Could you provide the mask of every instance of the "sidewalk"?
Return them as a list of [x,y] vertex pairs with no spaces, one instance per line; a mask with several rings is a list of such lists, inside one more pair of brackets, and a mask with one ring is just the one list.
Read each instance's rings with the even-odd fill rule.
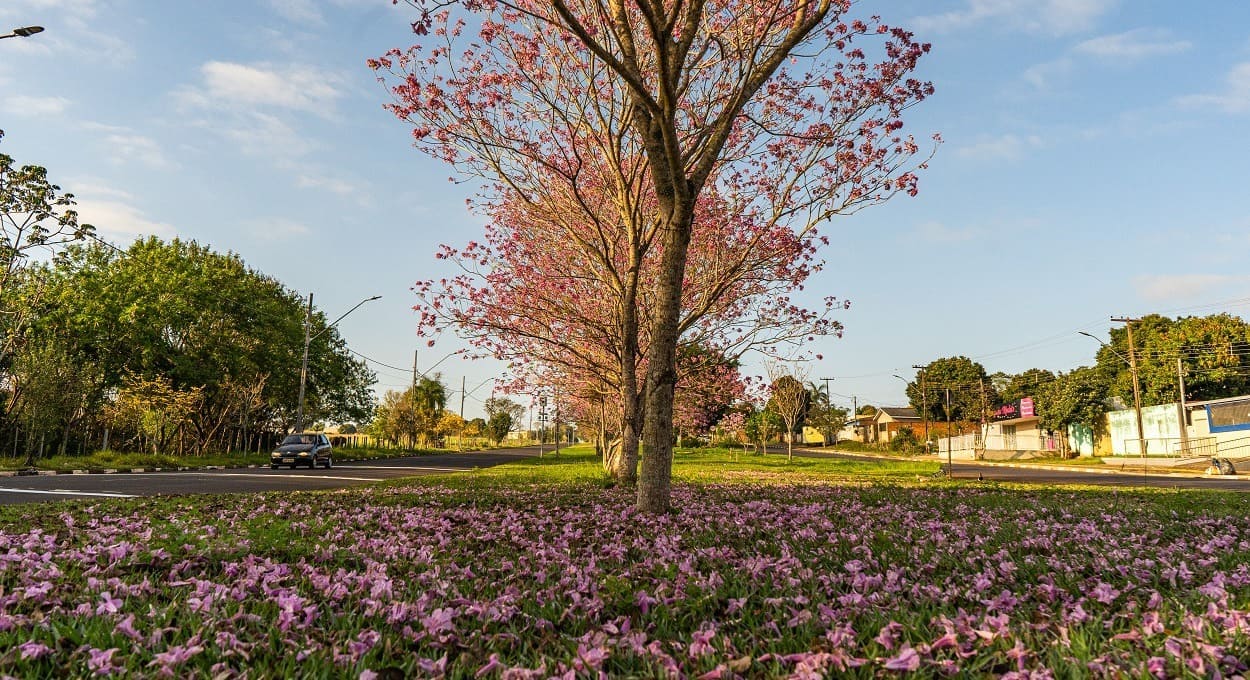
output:
[[[1023,463],[961,459],[956,459],[954,463],[968,465],[1068,472],[1110,475],[1140,475],[1145,470],[1148,475],[1178,478],[1197,478],[1201,479],[1221,477],[1228,478],[1236,478],[1242,475],[1209,476],[1197,471],[1189,470],[1182,472],[1173,471],[1161,461],[1147,459],[1147,465],[1130,465],[1125,461],[1118,461],[1112,465],[1071,465]],[[835,449],[805,448],[795,448],[796,453],[820,453],[857,458],[899,461],[936,462],[945,465],[947,461],[946,456],[936,455],[900,456],[862,452],[839,451]]]

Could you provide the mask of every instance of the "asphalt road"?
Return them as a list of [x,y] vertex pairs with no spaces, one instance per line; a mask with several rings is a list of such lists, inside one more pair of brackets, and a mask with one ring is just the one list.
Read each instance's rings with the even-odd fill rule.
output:
[[[1250,475],[1245,474],[1225,477],[1198,477],[1170,475],[1154,471],[1143,477],[1142,472],[1088,472],[1075,467],[1072,471],[1029,467],[1023,464],[1017,467],[966,462],[954,462],[952,470],[954,478],[1048,484],[1072,484],[1118,486],[1146,486],[1162,488],[1204,489],[1234,491],[1250,491]],[[862,460],[866,457],[825,452],[795,450],[795,456],[853,459]],[[944,469],[946,461],[941,461]]]
[[418,456],[348,463],[336,462],[332,469],[247,468],[219,470],[100,474],[69,474],[40,476],[0,477],[0,505],[74,499],[210,493],[226,493],[331,489],[408,476],[448,473],[493,466],[538,454],[536,446],[492,451]]

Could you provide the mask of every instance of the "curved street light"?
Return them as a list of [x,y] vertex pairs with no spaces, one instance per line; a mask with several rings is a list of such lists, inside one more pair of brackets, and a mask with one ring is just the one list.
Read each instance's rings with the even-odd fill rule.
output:
[[316,334],[310,335],[311,329],[311,316],[313,300],[313,294],[310,292],[305,322],[305,335],[299,387],[299,399],[296,423],[296,431],[301,433],[304,429],[304,414],[306,382],[307,378],[310,345],[312,340],[327,332],[351,313],[361,306],[368,302],[380,299],[380,295],[367,298],[362,300]]
[[18,37],[29,37],[45,30],[42,26],[28,26],[13,29],[10,33],[0,35],[0,39]]

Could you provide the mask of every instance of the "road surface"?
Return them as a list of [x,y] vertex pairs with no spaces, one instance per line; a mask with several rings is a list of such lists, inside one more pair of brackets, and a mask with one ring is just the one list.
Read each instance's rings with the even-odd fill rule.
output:
[[76,499],[207,493],[227,493],[331,489],[408,476],[448,473],[493,466],[538,454],[537,446],[489,451],[418,456],[346,463],[336,462],[332,469],[244,468],[218,470],[99,474],[70,474],[39,476],[0,477],[0,504],[11,504]]
[[[1144,477],[1141,472],[1101,472],[1083,471],[1075,465],[1071,471],[1048,468],[1033,468],[1026,464],[1013,467],[964,461],[956,461],[953,466],[954,478],[1048,484],[1075,484],[1121,486],[1148,486],[1162,488],[1206,489],[1236,491],[1250,491],[1250,475],[1241,475],[1218,477],[1198,477],[1169,475],[1154,471]],[[795,449],[795,456],[837,458],[863,460],[868,457],[828,452]],[[940,461],[944,469],[947,462]]]

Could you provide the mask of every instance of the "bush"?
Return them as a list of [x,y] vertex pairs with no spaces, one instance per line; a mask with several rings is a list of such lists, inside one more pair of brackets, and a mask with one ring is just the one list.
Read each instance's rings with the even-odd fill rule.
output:
[[889,450],[896,452],[903,452],[912,453],[919,452],[920,448],[920,444],[913,431],[909,429],[902,429],[895,433],[889,444]]

